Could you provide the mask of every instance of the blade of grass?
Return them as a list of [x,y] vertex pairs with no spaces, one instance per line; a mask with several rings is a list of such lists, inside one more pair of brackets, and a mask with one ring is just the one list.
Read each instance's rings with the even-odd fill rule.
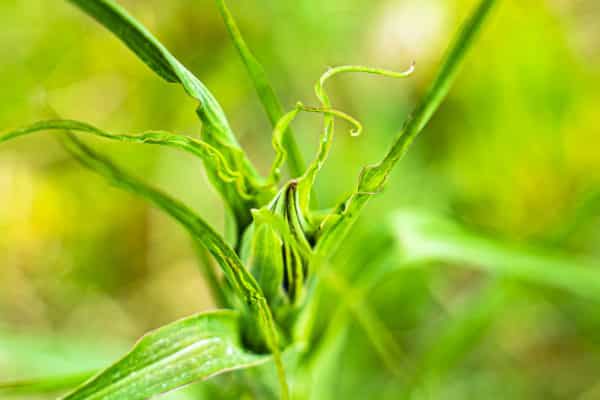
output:
[[[114,34],[157,74],[169,82],[175,82],[181,84],[188,95],[197,100],[201,104],[197,109],[197,113],[203,123],[202,135],[205,141],[217,149],[235,169],[241,172],[250,191],[254,193],[261,193],[263,189],[259,186],[261,179],[237,141],[233,132],[230,127],[224,112],[215,98],[199,79],[182,65],[150,32],[123,8],[114,1],[110,0],[67,0],[95,19]],[[236,217],[240,230],[250,223],[251,217],[248,210],[254,206],[254,202],[245,199],[236,191],[230,188],[215,184],[220,193],[226,200],[230,208]],[[220,172],[211,165],[207,163],[208,176],[214,181]]]
[[198,157],[213,169],[220,172],[216,175],[223,185],[234,183],[241,197],[249,198],[243,175],[238,171],[232,170],[224,156],[215,148],[207,143],[187,136],[173,134],[165,131],[149,131],[134,135],[120,134],[111,134],[86,123],[73,120],[48,120],[37,122],[31,125],[0,135],[0,143],[1,143],[27,135],[43,131],[55,131],[60,133],[64,130],[69,130],[101,137],[107,139],[131,143],[159,145],[183,150]]
[[71,154],[85,166],[111,181],[114,185],[146,199],[178,221],[184,227],[188,230],[194,239],[202,243],[217,261],[235,292],[250,310],[259,323],[265,340],[274,357],[282,390],[282,396],[285,400],[288,395],[287,383],[280,353],[277,329],[263,292],[252,276],[243,265],[237,254],[213,228],[186,206],[158,190],[153,188],[124,172],[102,156],[93,151],[70,133],[65,135],[64,145]]
[[63,397],[64,400],[93,399],[114,400],[141,400],[167,392],[196,381],[206,379],[225,372],[254,366],[266,362],[270,357],[247,353],[241,346],[239,335],[239,316],[236,312],[223,310],[195,315],[164,326],[144,336],[127,355],[88,381],[71,393]]
[[201,112],[210,121],[210,125],[220,130],[225,135],[229,135],[221,139],[233,144],[238,144],[233,136],[223,110],[214,97],[202,83],[188,70],[140,23],[115,1],[109,0],[67,0],[95,19],[114,34],[157,74],[167,81],[180,83],[189,95],[199,101]]
[[[244,64],[263,107],[273,127],[275,127],[277,123],[284,115],[284,110],[273,88],[268,79],[264,69],[247,45],[237,24],[234,17],[228,8],[224,0],[216,0],[217,5],[222,16],[230,36]],[[302,155],[295,140],[295,136],[291,127],[287,127],[282,138],[282,142],[289,159],[288,165],[292,178],[299,176],[304,172],[305,164]]]
[[429,214],[412,211],[404,211],[396,214],[393,221],[395,232],[405,260],[414,265],[438,261],[454,263],[465,267],[477,269],[501,276],[519,280],[538,285],[560,289],[594,300],[600,300],[600,261],[580,260],[560,254],[537,250],[504,243],[471,232],[446,219]]
[[331,254],[339,245],[348,232],[371,197],[382,190],[392,169],[406,152],[413,140],[424,128],[447,95],[459,71],[461,65],[488,15],[496,1],[492,0],[482,0],[465,23],[453,44],[449,50],[433,84],[422,101],[407,120],[403,128],[385,156],[379,163],[365,167],[361,173],[356,190],[342,205],[338,207],[339,212],[329,218],[323,230],[323,234],[317,245],[317,251],[322,254]]
[[[330,152],[332,146],[334,131],[334,115],[329,115],[325,114],[323,129],[320,139],[318,151],[316,156],[309,164],[305,172],[299,180],[300,207],[308,214],[309,208],[311,192],[313,187],[318,173],[324,164]],[[377,68],[355,65],[348,65],[340,66],[328,69],[320,78],[315,87],[315,94],[324,110],[328,110],[332,108],[331,102],[328,95],[325,90],[325,83],[331,78],[338,74],[351,72],[358,73],[365,73],[382,76],[397,78],[404,78],[410,76],[414,70],[414,62],[407,71],[399,72],[395,72]],[[351,132],[351,136],[358,136],[361,132],[359,130]]]

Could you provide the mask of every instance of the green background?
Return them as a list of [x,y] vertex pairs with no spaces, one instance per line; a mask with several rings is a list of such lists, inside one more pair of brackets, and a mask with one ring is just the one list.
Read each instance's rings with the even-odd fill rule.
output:
[[[501,1],[470,54],[449,97],[392,176],[386,191],[371,203],[354,232],[357,239],[387,223],[394,208],[417,207],[444,213],[480,232],[506,240],[600,260],[600,4],[593,0]],[[186,234],[177,225],[137,198],[112,188],[72,160],[51,135],[41,134],[3,145],[0,149],[0,331],[7,336],[0,346],[0,377],[22,377],[111,361],[121,348],[148,330],[191,313],[212,308]],[[229,3],[248,42],[266,69],[287,109],[299,100],[308,105],[318,104],[311,89],[318,77],[329,65],[362,64],[401,70],[416,60],[416,73],[406,81],[358,75],[340,77],[328,85],[334,106],[355,116],[366,125],[362,137],[351,137],[340,122],[332,154],[318,181],[320,204],[330,207],[353,190],[360,167],[380,157],[430,83],[446,47],[475,1],[413,0],[233,0]],[[179,87],[161,81],[114,37],[67,2],[1,0],[0,9],[0,131],[57,116],[87,121],[110,132],[129,133],[158,128],[195,136],[200,131],[192,102]],[[430,377],[441,390],[435,398],[495,398],[600,399],[600,313],[597,305],[559,292],[527,286],[516,301],[496,308],[488,324],[465,342],[466,348],[442,377]],[[249,156],[265,174],[271,161],[270,126],[211,0],[121,0],[122,4],[152,31],[218,97]],[[471,298],[490,277],[444,265],[425,272],[404,272],[383,283],[371,300],[390,329],[418,360],[418,349]],[[183,199],[214,225],[223,227],[223,208],[197,161],[181,152],[89,140],[136,174]],[[340,394],[362,398],[376,388],[391,386],[380,398],[395,398],[393,386],[375,355],[359,354],[346,360],[366,367],[337,376]],[[320,118],[310,115],[301,117],[294,128],[306,159],[314,153],[320,128]],[[28,348],[32,359],[20,355],[17,363],[8,356],[16,347]],[[108,345],[105,351],[86,344],[88,336]],[[51,343],[46,351],[42,341],[56,337],[65,342],[63,347]],[[367,342],[358,329],[350,337],[358,346]],[[368,238],[351,242],[348,247],[368,246]],[[82,346],[86,355],[68,357]]]

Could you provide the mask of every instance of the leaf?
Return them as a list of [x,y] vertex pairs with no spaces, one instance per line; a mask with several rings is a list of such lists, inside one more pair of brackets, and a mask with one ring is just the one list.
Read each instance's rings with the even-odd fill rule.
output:
[[79,399],[128,400],[144,399],[173,390],[187,384],[233,370],[250,367],[266,362],[270,357],[251,354],[242,349],[239,339],[239,316],[236,312],[223,310],[195,315],[164,326],[144,336],[126,356],[91,379],[73,392],[62,398],[66,400],[75,400]]
[[[319,148],[316,156],[308,166],[305,172],[299,179],[300,207],[306,212],[310,203],[310,196],[318,173],[322,168],[330,152],[332,146],[334,130],[334,115],[342,114],[342,117],[356,127],[351,132],[351,136],[359,136],[362,130],[361,124],[353,118],[341,113],[337,112],[337,114],[332,112],[325,115],[324,122],[324,127],[319,140]],[[341,73],[346,73],[350,72],[359,73],[364,73],[395,78],[405,78],[411,75],[414,71],[414,62],[407,71],[399,72],[357,65],[347,65],[330,68],[321,76],[315,87],[315,94],[321,104],[323,110],[331,110],[332,106],[328,95],[325,90],[325,83],[331,78]]]
[[[280,119],[284,116],[283,108],[275,92],[266,75],[264,69],[247,45],[242,35],[232,14],[228,8],[224,0],[217,0],[216,2],[226,25],[229,34],[244,64],[254,86],[260,100],[266,112],[273,127],[275,127]],[[289,159],[289,167],[292,177],[297,177],[304,171],[305,163],[295,140],[293,130],[287,126],[282,138],[282,142]]]
[[263,292],[252,276],[246,269],[235,252],[216,231],[188,207],[156,189],[151,187],[126,173],[114,165],[110,161],[93,151],[79,140],[72,134],[66,134],[64,145],[81,163],[104,177],[119,187],[143,197],[174,218],[189,231],[193,238],[203,244],[217,261],[244,306],[248,306],[260,328],[268,347],[272,352],[279,376],[282,389],[282,396],[287,399],[287,384],[280,353],[277,329]]
[[249,197],[243,177],[239,172],[231,169],[227,161],[219,151],[207,143],[187,136],[173,134],[165,131],[148,131],[137,135],[115,134],[110,134],[84,122],[72,120],[49,120],[40,122],[0,135],[0,143],[37,132],[54,130],[58,131],[69,130],[93,135],[107,139],[131,143],[150,144],[159,145],[181,149],[198,157],[213,169],[220,172],[216,175],[223,184],[234,183],[242,196]]
[[595,300],[600,300],[600,262],[579,260],[562,254],[552,253],[505,243],[473,233],[446,219],[422,212],[403,211],[396,214],[393,221],[394,229],[406,263],[419,263],[435,261],[448,262],[531,283],[560,289]]
[[[217,127],[225,133],[231,133],[224,113],[217,101],[204,85],[171,54],[149,31],[115,1],[109,0],[67,0],[95,19],[114,34],[155,72],[168,82],[176,82],[181,84],[189,95],[199,101],[203,112],[213,127]],[[234,137],[227,137],[228,141],[235,143]]]
[[455,41],[449,50],[434,82],[424,98],[410,116],[384,158],[379,163],[365,167],[361,172],[356,191],[346,200],[337,207],[337,213],[331,216],[324,222],[323,233],[317,247],[317,253],[322,254],[330,254],[338,247],[351,228],[370,198],[382,190],[387,179],[394,167],[406,152],[414,139],[424,128],[447,95],[459,71],[462,62],[494,5],[497,0],[481,0],[478,5],[463,26]]
[[110,161],[92,150],[70,134],[65,142],[67,148],[82,164],[103,176],[117,186],[145,198],[180,222],[185,228],[211,252],[238,293],[244,300],[251,299],[256,295],[257,287],[251,276],[247,273],[234,251],[214,229],[185,205],[154,188],[140,181],[118,168]]
[[[281,174],[281,166],[287,158],[288,152],[283,142],[284,136],[290,125],[295,119],[301,111],[309,113],[318,113],[322,114],[328,118],[336,117],[344,120],[352,126],[352,133],[357,135],[361,132],[363,128],[361,123],[346,113],[330,108],[310,107],[298,102],[295,107],[280,118],[274,126],[272,137],[272,145],[276,155],[271,167],[269,176],[267,180],[268,184],[275,184],[279,181]],[[301,182],[305,178],[301,178],[297,181]],[[305,212],[307,209],[302,208]],[[311,188],[309,187],[308,193]]]
[[[205,141],[218,150],[236,170],[240,171],[246,181],[246,185],[254,194],[262,191],[259,181],[260,177],[240,147],[230,127],[224,112],[218,102],[205,86],[188,70],[144,27],[113,0],[67,0],[77,6],[108,29],[137,54],[140,59],[159,75],[167,81],[180,83],[188,94],[200,103],[197,113],[203,123],[203,137]],[[249,224],[251,217],[248,210],[256,204],[245,199],[236,191],[219,184],[215,177],[219,175],[220,171],[207,163],[208,175],[227,202],[242,228]]]

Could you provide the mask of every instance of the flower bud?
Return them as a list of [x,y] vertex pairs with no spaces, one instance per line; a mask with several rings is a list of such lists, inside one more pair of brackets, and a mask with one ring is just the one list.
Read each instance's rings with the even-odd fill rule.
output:
[[244,263],[260,285],[277,319],[281,322],[292,318],[304,298],[306,281],[308,270],[308,253],[310,249],[310,245],[305,233],[308,225],[299,208],[297,198],[297,182],[293,180],[286,184],[268,205],[261,209],[253,211],[253,222],[244,234],[241,253]]

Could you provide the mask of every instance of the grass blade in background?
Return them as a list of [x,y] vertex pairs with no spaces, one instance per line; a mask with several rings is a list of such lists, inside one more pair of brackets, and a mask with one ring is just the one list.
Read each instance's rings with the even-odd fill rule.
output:
[[470,268],[474,268],[501,276],[539,285],[560,289],[595,300],[600,300],[600,262],[586,261],[578,261],[571,257],[544,251],[538,251],[500,242],[471,232],[446,219],[426,213],[414,211],[403,211],[396,214],[393,224],[401,250],[407,262],[421,263],[429,261],[437,261],[453,263]]
[[144,336],[126,356],[62,399],[68,400],[85,399],[140,400],[173,390],[184,385],[232,370],[254,366],[267,361],[269,357],[250,354],[243,350],[239,341],[239,315],[232,311],[217,311],[192,316],[162,327]]
[[[224,0],[217,0],[216,3],[221,13],[230,36],[244,64],[262,104],[273,127],[275,127],[277,123],[284,115],[284,110],[272,86],[269,82],[264,69],[249,48],[244,39],[236,23],[235,19],[226,5]],[[288,127],[283,135],[282,142],[288,156],[288,166],[292,177],[299,177],[304,171],[305,167],[305,163],[295,140],[295,137],[291,127]]]

